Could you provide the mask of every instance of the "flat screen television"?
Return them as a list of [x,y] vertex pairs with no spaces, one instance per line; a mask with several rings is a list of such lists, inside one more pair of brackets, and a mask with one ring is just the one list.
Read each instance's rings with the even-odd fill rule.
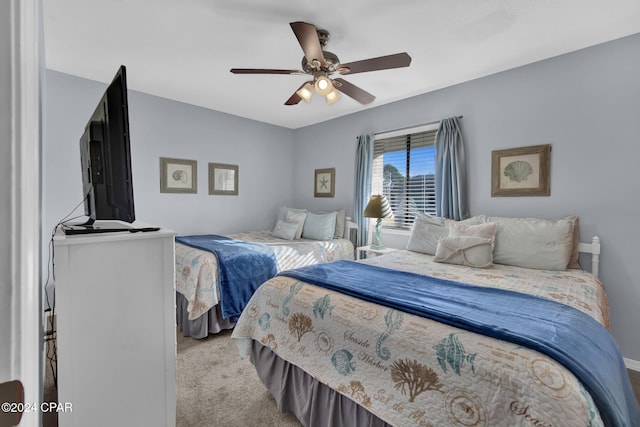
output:
[[80,151],[85,214],[88,218],[85,224],[65,227],[66,234],[118,231],[128,230],[133,228],[118,222],[102,222],[106,220],[115,220],[131,223],[135,221],[135,216],[130,149],[126,71],[125,66],[121,66],[111,83],[108,87],[86,125],[80,140]]

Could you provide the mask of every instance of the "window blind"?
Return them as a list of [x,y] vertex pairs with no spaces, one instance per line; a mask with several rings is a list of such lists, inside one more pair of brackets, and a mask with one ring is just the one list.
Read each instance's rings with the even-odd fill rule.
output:
[[372,194],[383,194],[388,200],[394,213],[394,218],[383,219],[383,227],[404,228],[410,228],[417,212],[423,212],[435,215],[436,209],[435,186],[435,140],[437,129],[419,132],[379,139],[374,142],[374,158],[372,170]]

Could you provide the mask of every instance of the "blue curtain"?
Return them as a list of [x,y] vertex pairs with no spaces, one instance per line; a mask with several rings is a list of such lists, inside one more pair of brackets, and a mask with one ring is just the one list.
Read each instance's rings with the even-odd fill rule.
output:
[[358,138],[356,153],[355,178],[354,201],[354,212],[353,217],[358,226],[357,246],[363,246],[367,244],[367,219],[363,215],[365,209],[371,194],[371,182],[373,158],[373,136],[368,134],[362,134]]
[[457,220],[461,220],[469,217],[467,202],[464,145],[458,119],[455,117],[443,119],[440,123],[436,138],[436,215]]

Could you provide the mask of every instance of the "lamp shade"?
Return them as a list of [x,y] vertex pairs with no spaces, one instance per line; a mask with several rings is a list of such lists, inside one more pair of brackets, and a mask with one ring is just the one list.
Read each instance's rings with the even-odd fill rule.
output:
[[364,212],[364,217],[375,218],[388,218],[393,217],[393,213],[386,197],[382,195],[372,195],[370,200],[367,205]]
[[313,94],[313,87],[312,82],[307,82],[299,89],[295,92],[307,103],[310,103],[311,98]]
[[326,95],[326,101],[328,105],[335,103],[339,99],[341,95],[334,89],[330,93]]
[[316,78],[314,87],[317,94],[324,96],[328,95],[330,93],[334,90],[333,85],[328,77],[324,76],[320,76]]

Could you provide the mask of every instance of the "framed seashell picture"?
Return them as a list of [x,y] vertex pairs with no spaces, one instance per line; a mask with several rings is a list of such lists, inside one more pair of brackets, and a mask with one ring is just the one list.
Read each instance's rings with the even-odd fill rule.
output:
[[160,193],[197,193],[197,160],[191,160],[168,158],[160,157]]
[[492,151],[492,175],[491,196],[550,196],[550,160],[551,144],[540,145]]

